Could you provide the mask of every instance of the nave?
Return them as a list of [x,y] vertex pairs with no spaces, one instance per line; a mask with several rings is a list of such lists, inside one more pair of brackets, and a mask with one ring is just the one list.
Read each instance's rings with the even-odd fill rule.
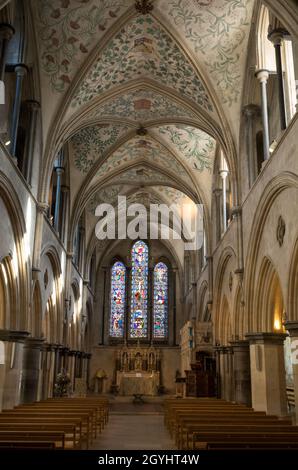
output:
[[155,400],[153,399],[145,404],[132,404],[131,399],[115,403],[112,399],[109,417],[109,422],[104,432],[92,444],[91,449],[102,450],[171,450],[176,448],[164,424],[163,402],[159,399]]
[[[189,446],[194,432],[200,433],[194,445],[211,447],[224,444],[215,429],[219,420],[226,435],[236,429],[240,439],[230,444],[242,446],[241,435],[252,432],[251,445],[268,444],[272,433],[281,447],[294,446],[298,415],[298,0],[59,0],[0,0],[0,425],[4,444],[55,448],[106,446],[148,447]],[[154,409],[153,402],[167,404],[170,397],[178,400],[165,427],[158,409]]]

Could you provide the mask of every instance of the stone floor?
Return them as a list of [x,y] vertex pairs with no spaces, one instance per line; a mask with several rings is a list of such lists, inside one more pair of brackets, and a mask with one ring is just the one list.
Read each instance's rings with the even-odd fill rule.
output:
[[176,449],[164,425],[164,419],[161,404],[155,404],[147,403],[139,405],[134,405],[130,403],[118,403],[112,403],[109,421],[107,425],[103,431],[93,443],[91,449],[96,450],[169,450]]

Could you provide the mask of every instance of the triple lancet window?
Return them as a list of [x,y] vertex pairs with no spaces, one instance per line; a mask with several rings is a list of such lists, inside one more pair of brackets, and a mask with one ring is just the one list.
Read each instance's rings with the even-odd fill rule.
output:
[[[124,338],[127,329],[129,338],[134,339],[149,339],[151,332],[153,339],[162,340],[167,339],[168,333],[168,267],[164,262],[159,262],[154,266],[153,275],[149,280],[149,252],[148,245],[139,239],[133,246],[131,250],[131,258],[130,293],[127,292],[127,269],[121,261],[117,261],[113,264],[111,272],[110,313],[110,337],[118,339]],[[152,314],[151,312],[150,305],[152,305]]]

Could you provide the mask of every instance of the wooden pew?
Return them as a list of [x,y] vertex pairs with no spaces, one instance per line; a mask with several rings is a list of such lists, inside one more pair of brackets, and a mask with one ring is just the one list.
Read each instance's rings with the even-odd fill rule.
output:
[[4,450],[7,449],[7,450],[12,448],[25,449],[29,449],[52,450],[56,448],[55,443],[56,442],[42,442],[30,440],[28,441],[8,441],[2,440],[4,441],[0,441],[0,449]]
[[171,399],[165,401],[165,422],[170,432],[174,436],[179,449],[224,448],[226,443],[227,448],[249,448],[264,448],[267,444],[270,448],[274,442],[274,448],[298,448],[298,427],[292,426],[290,419],[281,420],[274,416],[267,416],[265,412],[256,412],[250,408],[214,399],[175,400]]
[[195,438],[192,446],[193,450],[198,449],[202,449],[202,442],[205,447],[206,448],[214,442],[218,444],[219,442],[223,445],[226,443],[240,445],[245,448],[246,447],[254,448],[254,443],[257,443],[265,445],[268,443],[285,444],[292,448],[298,448],[298,433],[271,433],[267,431],[263,433],[255,432],[243,432],[240,434],[236,432],[235,433],[229,432],[223,435],[219,432],[213,432],[204,432]]
[[39,416],[27,414],[22,416],[14,414],[12,415],[7,414],[3,415],[0,413],[0,427],[2,422],[3,424],[2,429],[5,429],[5,424],[7,429],[11,430],[11,426],[27,425],[32,426],[33,429],[42,430],[46,430],[48,429],[61,431],[61,426],[71,425],[74,429],[73,433],[67,432],[65,437],[67,446],[69,448],[73,447],[73,443],[76,443],[75,447],[80,449],[84,441],[88,449],[88,434],[83,432],[81,420],[77,419],[63,417]]
[[82,440],[77,430],[77,425],[72,423],[68,424],[64,423],[36,423],[20,421],[21,422],[10,422],[12,421],[4,422],[0,422],[0,431],[12,431],[10,430],[19,431],[49,431],[53,432],[55,431],[64,433],[65,443],[65,447],[68,448],[80,449],[82,444]]
[[44,442],[48,443],[49,442],[54,443],[56,449],[65,449],[65,436],[63,432],[52,431],[24,431],[10,430],[12,431],[7,430],[3,431],[1,429],[0,434],[0,442],[18,442],[16,441],[28,442],[32,440],[32,442]]
[[4,419],[7,421],[9,416],[9,420],[15,418],[19,420],[24,419],[31,420],[35,418],[37,420],[45,419],[47,420],[51,419],[58,422],[63,422],[67,419],[74,420],[81,420],[81,432],[86,435],[86,440],[88,443],[92,441],[92,422],[89,413],[80,411],[78,412],[74,412],[70,410],[65,410],[62,412],[58,412],[54,410],[45,411],[36,409],[32,410],[33,409],[21,410],[16,409],[12,411],[4,410],[0,415],[0,420]]

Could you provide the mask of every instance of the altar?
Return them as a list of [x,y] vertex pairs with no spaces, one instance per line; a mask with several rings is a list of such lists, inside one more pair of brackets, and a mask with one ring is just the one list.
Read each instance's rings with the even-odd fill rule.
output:
[[117,371],[117,384],[119,388],[119,394],[125,396],[134,395],[138,395],[157,396],[160,379],[159,381],[159,372],[123,372]]
[[127,396],[140,395],[155,396],[157,395],[161,384],[160,367],[160,350],[159,350],[152,346],[148,347],[141,347],[139,344],[135,347],[126,345],[117,351],[116,362],[115,380],[117,389],[120,395]]

